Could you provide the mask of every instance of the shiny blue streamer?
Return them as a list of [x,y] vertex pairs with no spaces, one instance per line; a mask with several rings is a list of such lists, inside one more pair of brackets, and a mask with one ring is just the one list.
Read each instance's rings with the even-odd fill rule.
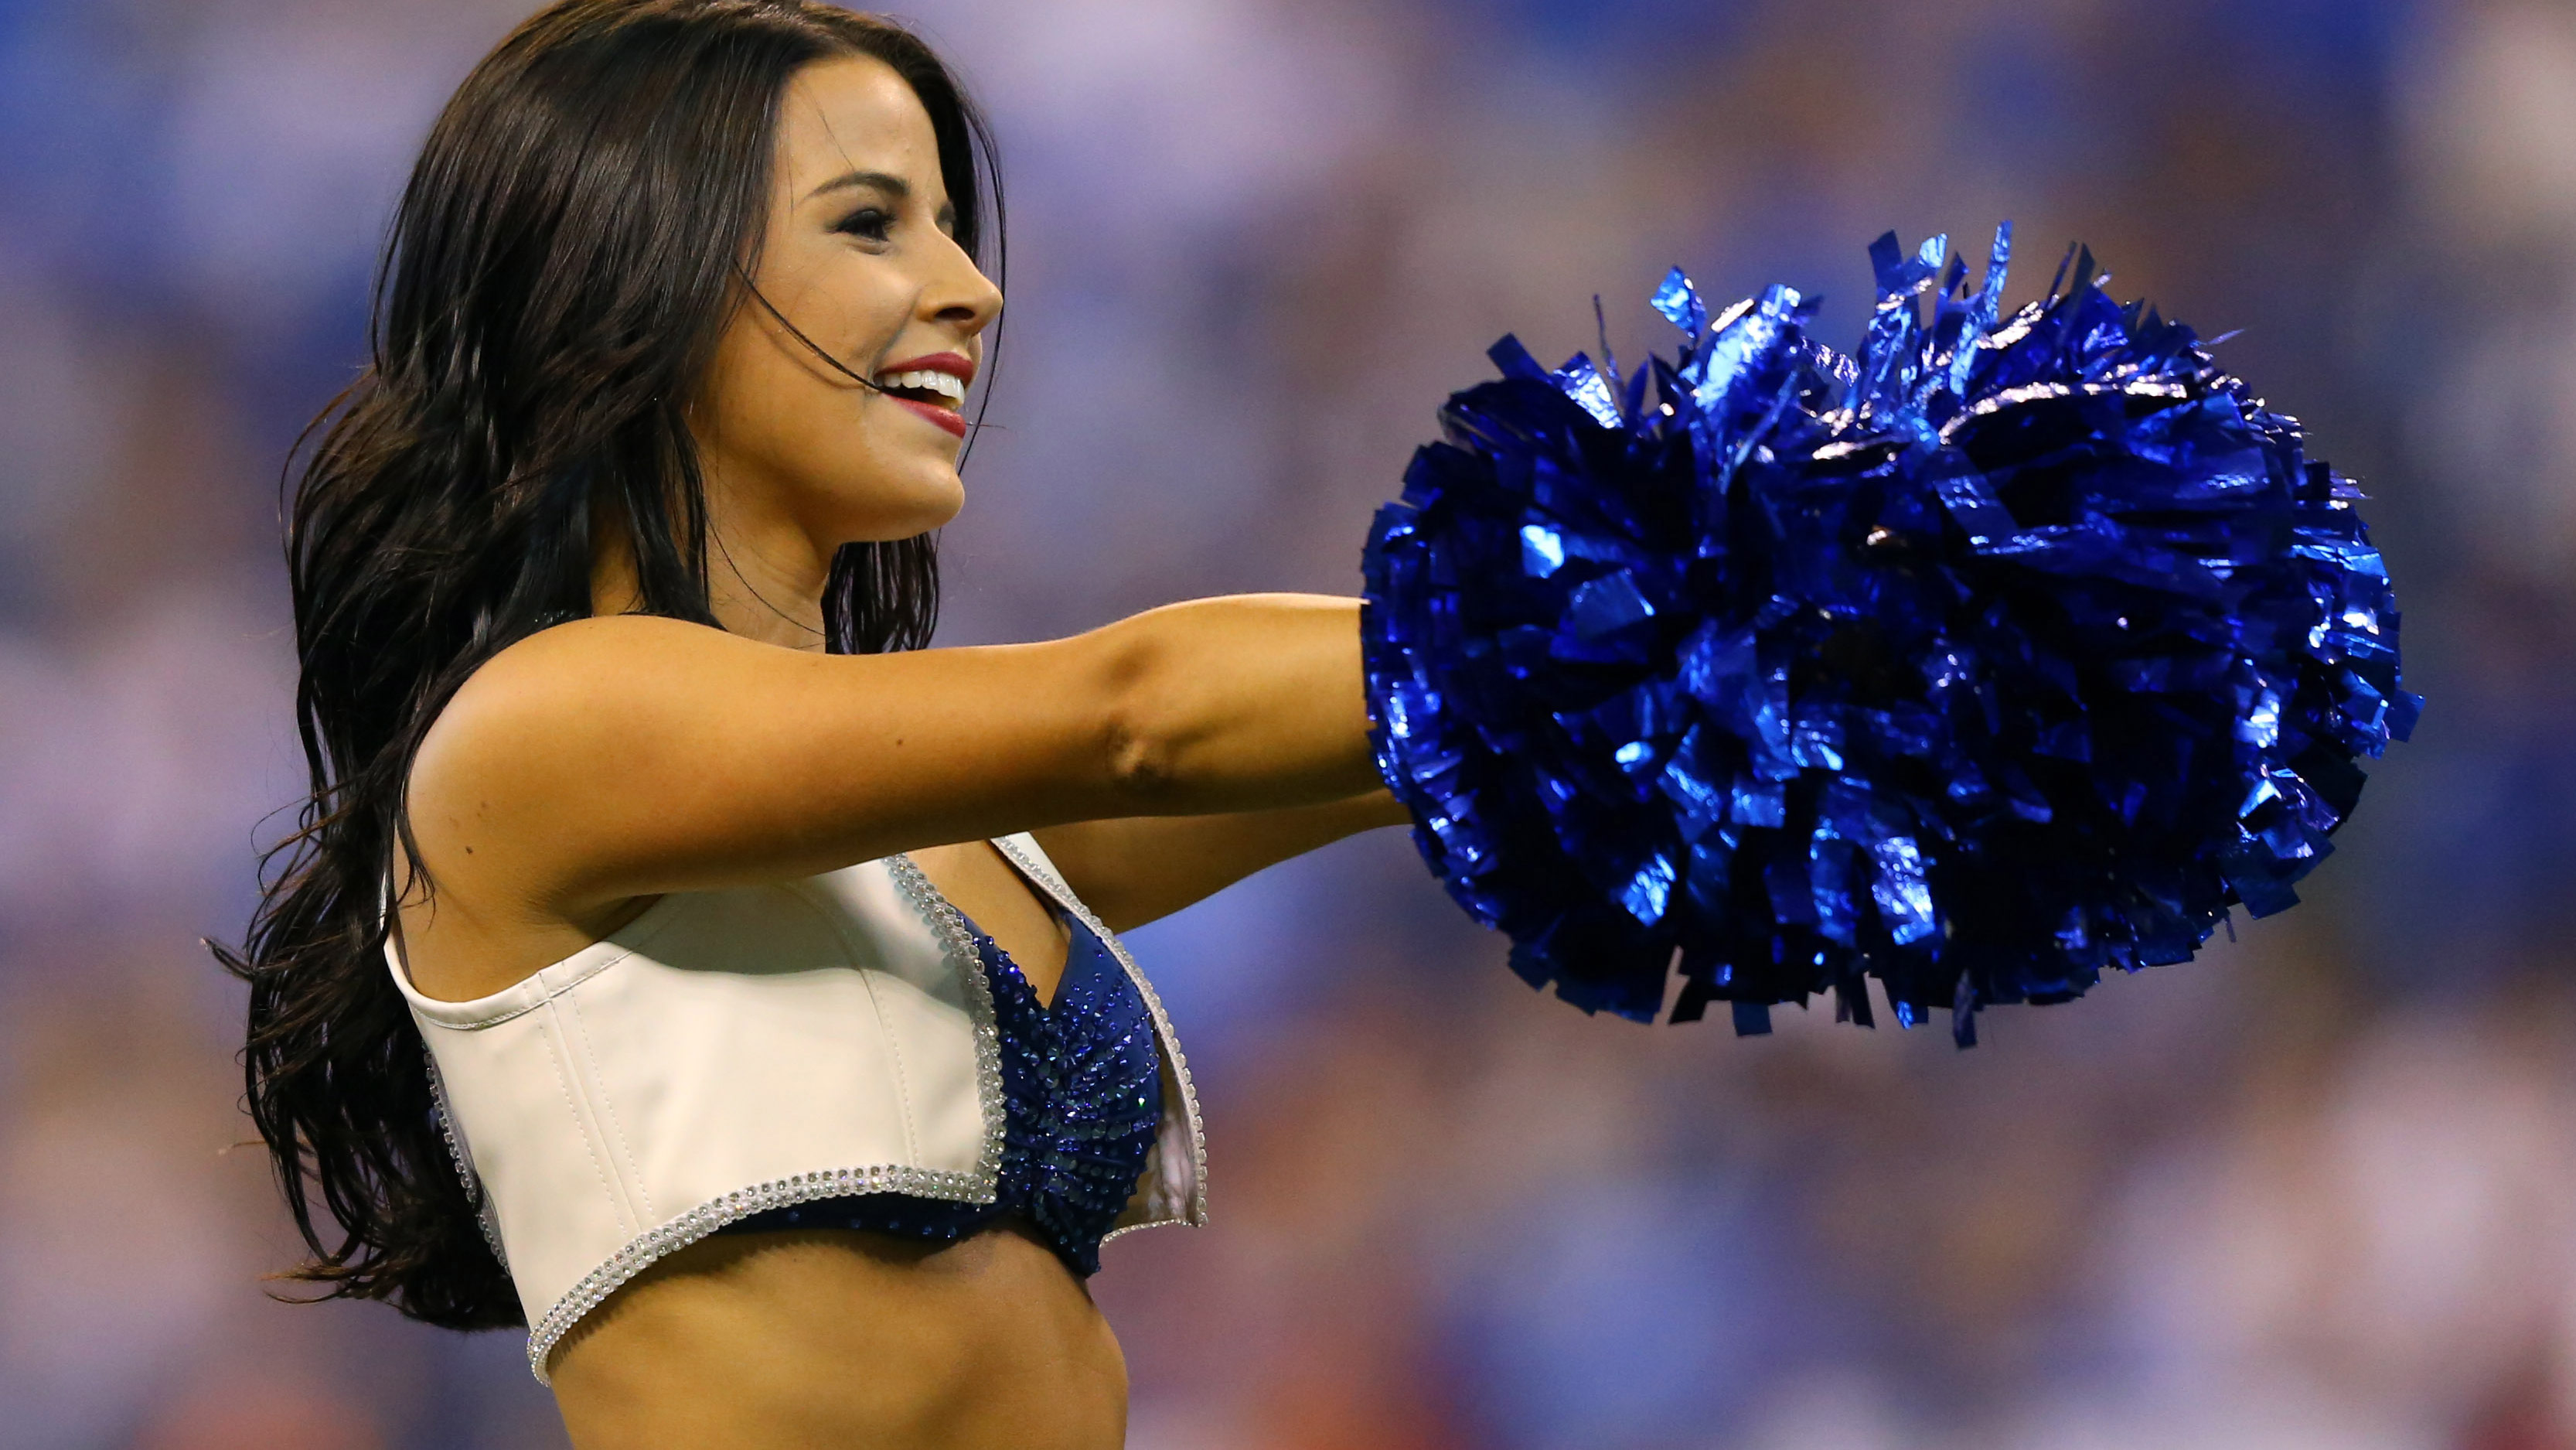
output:
[[1779,286],[1714,317],[1677,268],[1651,298],[1686,343],[1625,380],[1582,356],[1550,372],[1508,336],[1490,354],[1504,376],[1453,396],[1366,547],[1365,667],[1382,773],[1412,811],[1423,857],[1471,915],[1511,936],[1513,969],[1585,1010],[1690,1021],[1725,1001],[1740,1032],[1767,1031],[1770,1006],[1833,992],[1841,1017],[1869,1023],[1872,976],[1904,1026],[1947,1008],[1962,1046],[1986,1003],[2073,999],[2105,971],[2187,961],[2239,903],[2258,917],[2290,906],[2363,788],[2357,760],[2407,736],[2422,702],[2401,687],[2395,600],[2348,481],[2305,455],[2297,421],[2266,409],[2183,325],[2108,297],[2083,252],[2042,301],[2002,316],[2008,224],[1975,294],[1940,237],[1907,255],[1891,233],[1871,248],[1879,301],[1856,357],[1809,338],[1815,303]]

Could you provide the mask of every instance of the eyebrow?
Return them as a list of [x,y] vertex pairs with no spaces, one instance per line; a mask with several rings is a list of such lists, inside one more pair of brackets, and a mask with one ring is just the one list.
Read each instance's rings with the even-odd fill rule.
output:
[[898,200],[908,199],[912,191],[910,185],[900,177],[878,171],[854,170],[826,182],[807,195],[809,200],[833,191],[861,187],[875,188],[887,193]]

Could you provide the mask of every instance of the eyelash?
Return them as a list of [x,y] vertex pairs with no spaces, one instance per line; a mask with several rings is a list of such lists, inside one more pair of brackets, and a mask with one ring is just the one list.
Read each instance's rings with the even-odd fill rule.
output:
[[854,212],[832,227],[835,232],[853,235],[872,242],[884,242],[890,240],[888,233],[895,220],[892,214],[876,207],[867,207]]

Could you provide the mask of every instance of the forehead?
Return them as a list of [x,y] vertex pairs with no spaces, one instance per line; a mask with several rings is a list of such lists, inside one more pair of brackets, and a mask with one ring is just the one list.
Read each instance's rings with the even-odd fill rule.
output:
[[881,172],[901,178],[935,204],[945,204],[935,133],[925,108],[909,86],[891,67],[871,57],[838,57],[807,66],[793,78],[782,100],[778,140],[778,176],[794,197],[803,198],[816,187],[854,170]]

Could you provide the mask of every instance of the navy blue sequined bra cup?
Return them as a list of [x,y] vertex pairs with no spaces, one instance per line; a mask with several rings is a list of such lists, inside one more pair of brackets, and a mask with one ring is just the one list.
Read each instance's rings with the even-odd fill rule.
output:
[[1043,1004],[1016,964],[969,920],[979,960],[992,989],[1007,1117],[996,1201],[988,1206],[889,1193],[829,1198],[759,1213],[726,1225],[719,1233],[828,1228],[859,1229],[937,1241],[958,1241],[1015,1214],[1025,1218],[1078,1276],[1097,1273],[1099,1244],[1129,1202],[1156,1138],[1162,1107],[1158,1051],[1151,1019],[1137,989],[1102,940],[1079,921],[1071,921],[1067,960],[1053,1005]]

